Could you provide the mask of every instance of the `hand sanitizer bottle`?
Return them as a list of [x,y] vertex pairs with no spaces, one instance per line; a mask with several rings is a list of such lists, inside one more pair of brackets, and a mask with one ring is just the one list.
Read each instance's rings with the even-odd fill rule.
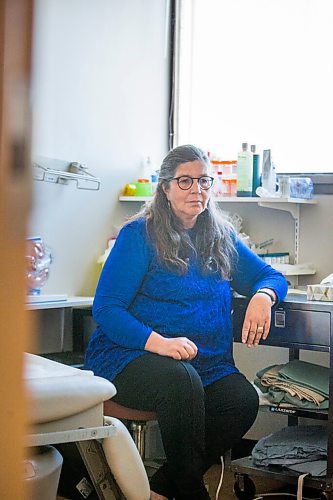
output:
[[148,156],[144,159],[143,166],[143,179],[146,179],[150,181],[151,177],[151,175],[153,172],[151,160],[150,156]]

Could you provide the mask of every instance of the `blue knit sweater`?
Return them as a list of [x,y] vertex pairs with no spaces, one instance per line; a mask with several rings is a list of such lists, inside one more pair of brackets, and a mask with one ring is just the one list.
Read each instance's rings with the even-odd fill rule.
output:
[[259,288],[268,287],[274,290],[279,300],[283,300],[287,291],[287,284],[284,276],[266,264],[244,245],[240,240],[236,239],[238,258],[232,273],[232,282],[222,279],[215,271],[207,275],[202,272],[194,254],[189,260],[189,271],[184,275],[173,273],[158,262],[156,251],[147,235],[145,220],[139,219],[124,226],[118,236],[115,244],[103,268],[97,288],[93,306],[93,317],[98,325],[89,342],[86,353],[85,368],[93,370],[96,375],[112,380],[134,359],[147,353],[144,349],[147,339],[153,330],[166,337],[186,336],[198,346],[198,354],[190,363],[194,366],[202,378],[203,384],[207,385],[229,374],[237,372],[232,355],[232,331],[231,306],[232,288],[242,295],[251,296]]

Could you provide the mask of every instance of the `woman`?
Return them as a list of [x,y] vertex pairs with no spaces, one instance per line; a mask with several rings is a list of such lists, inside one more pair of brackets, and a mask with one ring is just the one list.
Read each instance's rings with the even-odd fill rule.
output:
[[199,149],[189,144],[171,150],[162,163],[157,191],[152,202],[122,228],[101,274],[93,306],[93,313],[98,326],[89,343],[86,355],[86,366],[98,375],[113,381],[117,389],[115,401],[128,407],[156,411],[167,461],[151,478],[151,499],[201,500],[210,498],[203,483],[203,474],[246,433],[256,418],[258,407],[257,393],[235,366],[232,353],[231,289],[250,297],[242,332],[242,341],[251,347],[268,336],[272,304],[284,298],[288,287],[284,277],[261,260],[238,239],[233,229],[215,208],[211,195],[212,180],[208,157]]

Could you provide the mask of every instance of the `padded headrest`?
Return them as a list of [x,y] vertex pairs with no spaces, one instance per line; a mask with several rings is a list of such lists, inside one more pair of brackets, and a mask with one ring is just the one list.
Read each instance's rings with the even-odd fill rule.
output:
[[105,379],[94,375],[92,371],[88,371],[82,370],[58,363],[36,355],[25,353],[24,372],[24,378],[27,388],[30,405],[29,418],[29,422],[34,424],[52,421],[67,417],[76,414],[93,407],[113,397],[116,393],[115,386],[109,381]]

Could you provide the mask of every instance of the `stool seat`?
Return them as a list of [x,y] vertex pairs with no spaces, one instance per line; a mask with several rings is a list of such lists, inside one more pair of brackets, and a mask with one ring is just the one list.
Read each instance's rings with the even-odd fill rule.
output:
[[146,411],[129,408],[119,404],[115,402],[111,399],[104,401],[104,416],[111,416],[116,418],[129,420],[140,421],[150,421],[157,420],[157,416],[155,412],[151,411]]
[[157,420],[157,416],[155,412],[151,411],[145,411],[129,408],[119,404],[110,399],[105,401],[104,402],[104,416],[114,417],[120,419],[124,419],[130,421],[130,431],[141,457],[143,461],[145,457],[145,439],[146,423],[149,421]]

